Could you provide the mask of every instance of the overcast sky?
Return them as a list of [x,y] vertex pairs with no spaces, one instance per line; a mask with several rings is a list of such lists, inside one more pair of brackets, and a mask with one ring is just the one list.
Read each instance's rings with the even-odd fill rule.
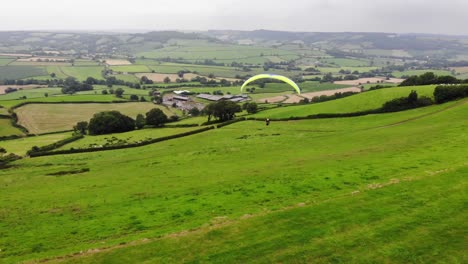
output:
[[0,30],[116,30],[120,31],[139,30],[166,30],[170,29],[189,30],[228,29],[248,30],[261,29],[320,32],[338,32],[349,31],[372,32],[423,33],[435,33],[468,35],[468,0],[297,0],[1,0]]

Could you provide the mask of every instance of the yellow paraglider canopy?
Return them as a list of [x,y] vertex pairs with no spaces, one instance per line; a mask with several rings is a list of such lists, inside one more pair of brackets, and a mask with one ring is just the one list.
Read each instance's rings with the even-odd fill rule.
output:
[[273,74],[260,74],[250,78],[246,81],[244,83],[241,88],[241,92],[243,92],[243,89],[250,83],[259,79],[274,79],[282,81],[288,84],[294,88],[297,92],[299,94],[301,93],[300,90],[299,86],[293,81],[290,79],[284,76]]

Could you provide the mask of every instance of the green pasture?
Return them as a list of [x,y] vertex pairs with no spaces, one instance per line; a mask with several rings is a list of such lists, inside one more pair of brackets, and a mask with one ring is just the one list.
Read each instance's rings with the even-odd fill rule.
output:
[[5,66],[14,61],[16,59],[4,57],[0,57],[0,66]]
[[191,43],[190,45],[179,45],[169,46],[159,49],[137,53],[138,57],[152,58],[156,59],[169,58],[177,59],[181,58],[186,61],[202,61],[206,59],[222,63],[240,62],[244,63],[259,64],[269,61],[268,56],[278,56],[283,58],[283,60],[288,60],[300,58],[296,52],[295,52],[267,47],[254,46],[232,45],[209,43],[203,43],[195,44]]
[[46,72],[44,67],[27,66],[0,66],[0,79],[23,79],[32,77],[37,76],[46,75]]
[[85,136],[84,138],[66,145],[65,145],[59,149],[68,149],[75,148],[73,149],[88,148],[99,147],[109,145],[124,145],[132,143],[137,143],[141,141],[163,137],[182,133],[194,130],[200,128],[196,127],[191,127],[187,128],[162,128],[144,129],[123,133],[119,133],[104,135],[93,136],[89,135]]
[[[17,128],[13,126],[12,127],[11,120],[7,118],[0,118],[0,137],[3,136],[19,135],[23,135],[23,132]],[[2,146],[2,141],[0,141],[0,146]],[[0,110],[4,109],[2,108],[0,109]],[[3,115],[3,111],[0,112],[2,112]]]
[[[398,262],[464,262],[466,179],[468,153],[466,149],[468,141],[463,135],[467,125],[468,104],[464,101],[396,113],[332,120],[306,120],[290,122],[272,122],[267,128],[263,122],[246,121],[195,135],[131,149],[25,159],[14,162],[12,167],[0,170],[1,260],[6,263],[37,260],[78,253],[72,258],[64,260],[78,263],[179,262],[210,262],[225,263],[248,262]],[[77,252],[109,246],[117,248],[81,255]]]
[[[302,93],[338,89],[342,88],[351,87],[351,85],[344,85],[329,83],[322,83],[314,81],[304,81],[306,82],[298,83],[298,85],[301,89]],[[290,91],[294,92],[293,88],[287,84],[283,83],[267,83],[264,88],[256,87],[255,93],[275,93],[279,92]]]
[[125,103],[92,103],[44,104],[29,104],[15,109],[18,119],[18,123],[29,130],[32,133],[36,134],[68,130],[72,129],[77,122],[84,121],[89,121],[95,113],[106,111],[118,111],[135,119],[138,114],[145,114],[150,110],[154,108],[160,108],[168,117],[174,113],[168,108],[148,102],[127,102]]
[[[83,91],[76,93],[82,95],[86,94],[90,95],[95,94],[100,95],[102,94],[102,90],[106,90],[109,92],[110,89],[116,90],[116,89],[120,88],[124,90],[124,96],[127,95],[133,95],[131,94],[140,95],[148,95],[151,90],[147,89],[148,90],[142,89],[137,89],[124,86],[115,85],[111,88],[101,85],[94,85],[94,89],[89,91]],[[117,99],[118,99],[114,94],[113,96]]]
[[370,91],[340,99],[319,103],[295,106],[279,107],[269,110],[260,112],[254,115],[255,117],[268,118],[282,118],[306,116],[314,114],[325,113],[349,113],[375,109],[379,108],[386,102],[392,99],[400,97],[407,97],[412,90],[417,91],[419,96],[426,96],[433,97],[433,92],[436,85],[430,85],[426,86],[399,87]]
[[392,75],[398,78],[402,77],[403,76],[412,76],[416,75],[418,76],[423,74],[427,72],[432,72],[436,75],[440,76],[453,75],[450,71],[446,70],[438,70],[429,69],[425,70],[410,70],[399,72],[401,71],[396,71],[392,72]]
[[341,70],[345,70],[350,71],[352,72],[357,71],[360,73],[367,72],[369,72],[373,70],[379,69],[379,67],[372,67],[368,66],[370,67],[317,67],[318,71],[319,69],[321,73],[326,73],[339,74],[340,69]]
[[28,150],[30,150],[34,145],[39,147],[51,144],[69,137],[73,134],[70,132],[65,133],[52,134],[37,136],[25,137],[17,139],[12,140],[0,141],[0,147],[5,148],[8,153],[13,153],[17,155],[24,156]]
[[463,234],[467,227],[463,220],[468,216],[464,207],[466,184],[464,176],[468,173],[466,166],[440,173],[434,177],[422,177],[376,189],[365,190],[356,195],[347,194],[325,202],[311,202],[303,205],[252,216],[240,220],[204,227],[185,234],[170,236],[121,247],[112,250],[70,258],[66,263],[119,263],[140,262],[153,263],[186,262],[237,263],[241,262],[256,263],[334,263],[338,261],[345,263],[377,262],[386,263],[411,263],[415,262],[428,263],[456,263],[465,261]]
[[59,103],[76,102],[104,102],[121,101],[125,101],[124,99],[118,98],[113,95],[102,95],[98,94],[94,95],[79,95],[75,94],[73,95],[62,95],[52,96],[40,98],[36,98],[16,100],[8,100],[0,101],[0,105],[6,108],[10,108],[25,102],[49,102],[56,103],[61,102]]
[[118,80],[122,80],[126,82],[137,83],[139,82],[139,80],[135,75],[131,74],[117,74],[119,75],[114,75]]
[[323,63],[329,64],[336,65],[339,67],[362,67],[371,66],[368,64],[370,64],[369,60],[360,59],[340,58],[328,58],[324,59],[319,60]]
[[36,88],[34,89],[18,90],[18,91],[6,94],[4,94],[0,95],[0,101],[9,100],[13,100],[18,99],[21,97],[26,96],[27,100],[29,98],[46,98],[45,95],[47,92],[48,96],[58,95],[62,95],[61,88]]
[[50,78],[50,74],[55,73],[56,77],[56,78],[61,79],[65,79],[71,76],[66,75],[60,66],[47,66],[46,68]]
[[120,66],[110,66],[110,70],[111,69],[115,72],[121,72],[134,73],[147,72],[151,72],[151,70],[145,65],[122,65]]
[[88,77],[92,77],[96,79],[104,79],[101,72],[105,68],[101,66],[76,66],[70,67],[66,66],[68,67],[60,67],[62,73],[67,76],[76,78],[77,79],[81,81],[85,81]]

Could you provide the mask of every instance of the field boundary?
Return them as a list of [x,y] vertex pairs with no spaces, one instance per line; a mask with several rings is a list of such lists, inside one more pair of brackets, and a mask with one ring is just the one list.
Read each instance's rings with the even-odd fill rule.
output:
[[209,126],[211,127],[206,127],[199,129],[178,134],[153,139],[137,143],[133,143],[125,145],[117,146],[111,146],[96,148],[71,149],[67,150],[53,151],[42,151],[30,153],[30,157],[35,157],[57,155],[82,153],[103,151],[112,150],[132,148],[144,146],[173,139],[184,137],[200,133],[211,130],[215,128],[214,126]]

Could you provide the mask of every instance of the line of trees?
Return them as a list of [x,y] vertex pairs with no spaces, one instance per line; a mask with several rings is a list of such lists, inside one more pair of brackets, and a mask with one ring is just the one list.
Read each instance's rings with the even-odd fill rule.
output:
[[87,132],[91,135],[96,135],[126,132],[145,127],[143,126],[161,127],[166,123],[172,121],[176,121],[179,117],[174,117],[169,118],[160,108],[154,108],[146,113],[146,117],[141,114],[138,114],[135,120],[132,118],[123,114],[118,111],[105,111],[94,114],[89,123],[85,121],[78,122],[74,127],[75,131],[85,135]]
[[432,72],[427,72],[423,74],[418,76],[412,76],[408,78],[399,85],[400,86],[415,86],[420,85],[441,84],[455,84],[468,83],[468,79],[464,80],[461,80],[456,78],[452,76],[438,76],[436,75]]

